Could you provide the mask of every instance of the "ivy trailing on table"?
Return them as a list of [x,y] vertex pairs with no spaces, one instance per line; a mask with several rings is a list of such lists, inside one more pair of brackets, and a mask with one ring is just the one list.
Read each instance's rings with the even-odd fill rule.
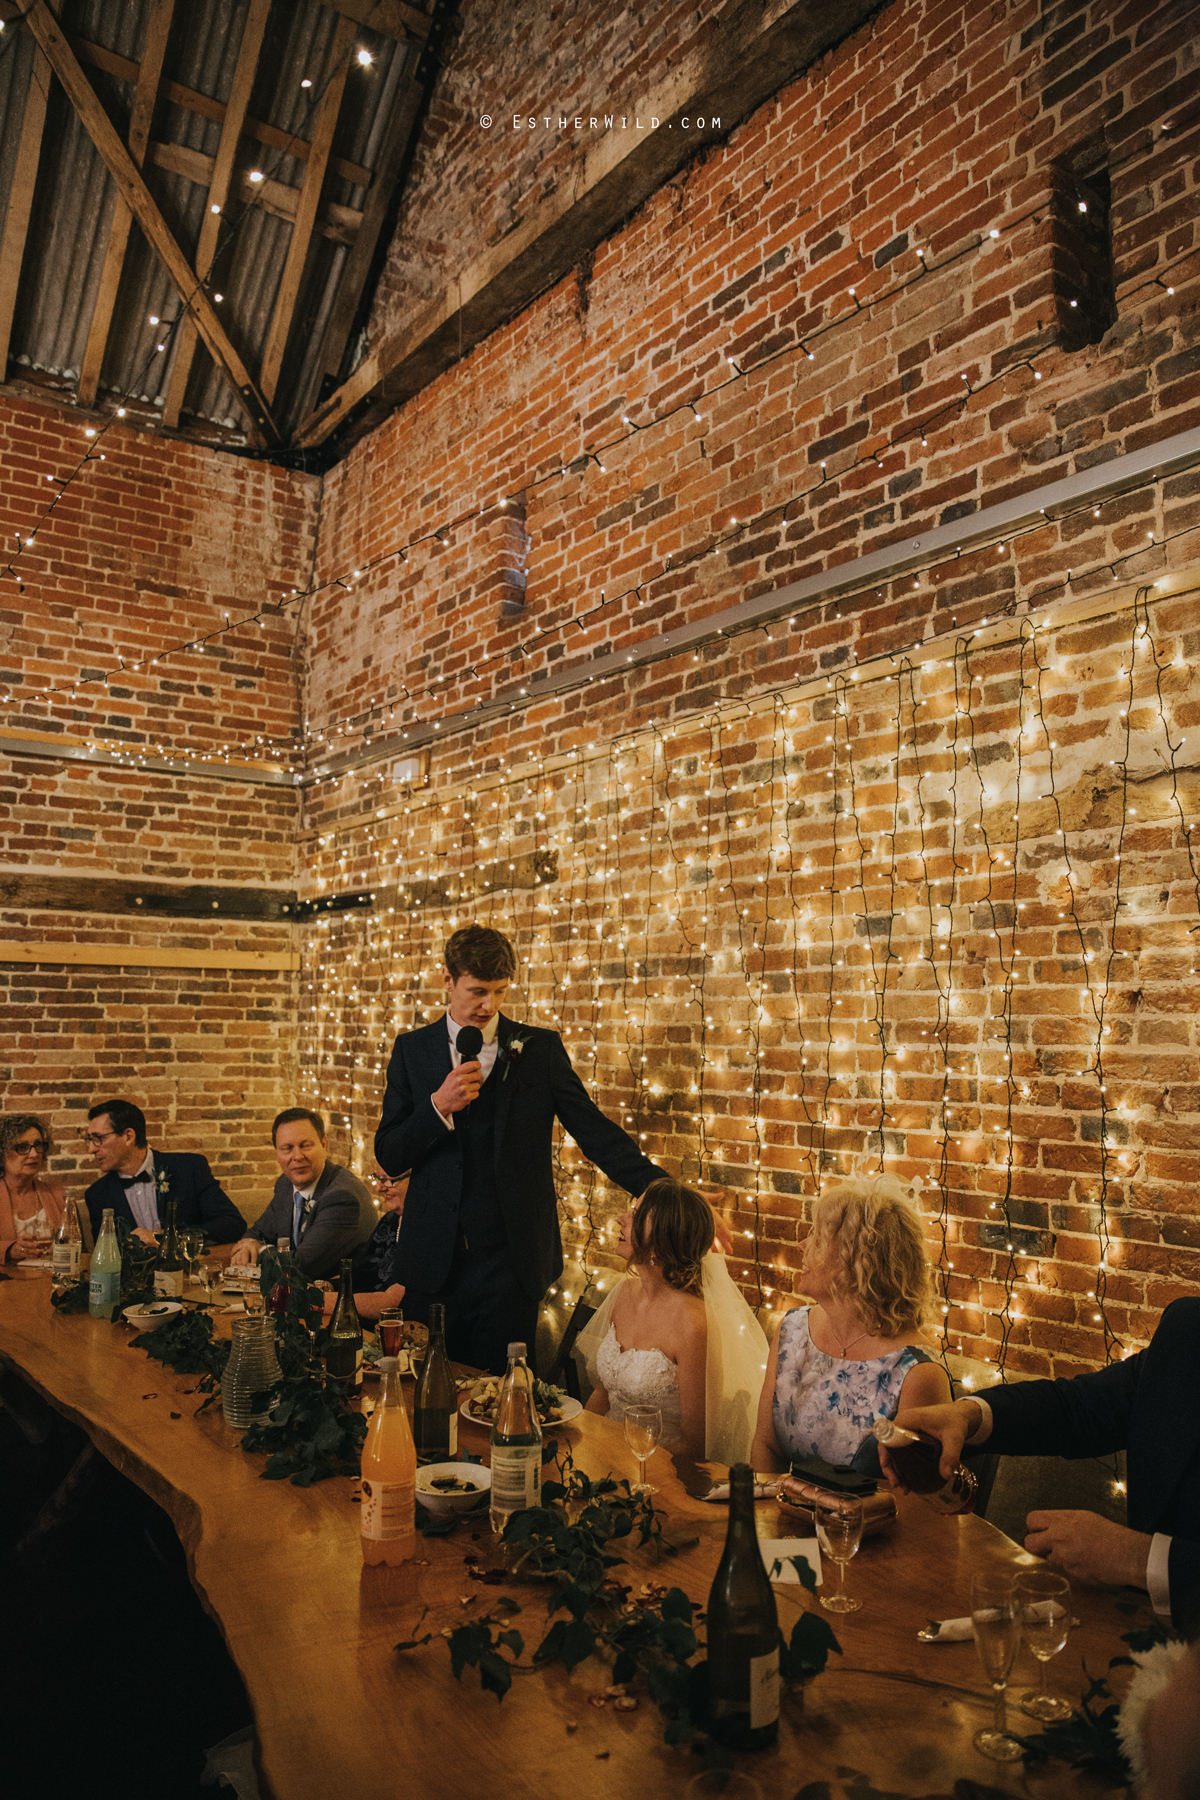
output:
[[[243,1450],[268,1453],[262,1477],[273,1480],[288,1478],[299,1487],[337,1475],[358,1476],[367,1420],[349,1405],[345,1386],[326,1377],[321,1360],[323,1293],[299,1276],[294,1266],[288,1271],[289,1295],[284,1313],[275,1315],[276,1350],[282,1373],[267,1421],[250,1427],[241,1440]],[[206,1396],[197,1412],[205,1411],[220,1399],[220,1385],[231,1350],[230,1341],[215,1338],[209,1306],[203,1305],[170,1316],[164,1323],[131,1339],[132,1345],[179,1373],[199,1376],[197,1390]],[[155,1249],[135,1238],[124,1221],[116,1220],[123,1252],[121,1306],[152,1298]],[[265,1301],[281,1277],[277,1252],[265,1248],[259,1257],[259,1289]],[[64,1311],[76,1311],[87,1308],[87,1278],[53,1302]]]
[[[593,1653],[612,1661],[613,1685],[620,1688],[642,1676],[663,1717],[665,1742],[684,1745],[707,1730],[706,1663],[692,1661],[700,1647],[696,1629],[706,1615],[680,1588],[648,1582],[635,1589],[612,1573],[625,1562],[616,1546],[665,1548],[660,1521],[648,1497],[609,1475],[595,1481],[574,1466],[568,1449],[559,1460],[555,1441],[546,1445],[545,1460],[555,1462],[559,1478],[544,1482],[541,1505],[511,1515],[502,1536],[511,1560],[503,1580],[525,1573],[556,1578],[546,1603],[552,1622],[532,1655],[532,1668],[560,1661],[569,1671]],[[482,1686],[502,1700],[524,1649],[524,1640],[505,1617],[476,1619],[446,1633],[453,1672],[460,1679],[464,1667],[478,1668]],[[822,1616],[805,1611],[786,1642],[780,1634],[780,1667],[784,1681],[798,1684],[822,1672],[831,1653],[842,1654],[835,1635]],[[797,1574],[811,1593],[816,1584],[807,1563],[797,1560]],[[521,1610],[504,1595],[497,1603],[506,1615]],[[429,1641],[429,1636],[397,1644],[396,1649],[412,1649]],[[475,1578],[492,1581],[496,1571]]]
[[[1024,1763],[1029,1767],[1042,1766],[1052,1760],[1066,1762],[1070,1767],[1093,1774],[1110,1783],[1128,1782],[1131,1778],[1130,1765],[1121,1744],[1119,1730],[1120,1704],[1113,1696],[1106,1676],[1088,1676],[1089,1685],[1079,1707],[1068,1719],[1048,1725],[1041,1733],[1018,1739],[1024,1751]],[[1121,1641],[1138,1654],[1170,1641],[1172,1634],[1155,1618],[1150,1623],[1122,1635]],[[1110,1659],[1109,1674],[1114,1668],[1133,1666],[1133,1657],[1124,1655]]]

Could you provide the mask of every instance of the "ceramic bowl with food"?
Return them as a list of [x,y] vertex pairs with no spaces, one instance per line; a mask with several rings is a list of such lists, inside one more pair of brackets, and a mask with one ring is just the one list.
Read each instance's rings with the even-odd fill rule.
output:
[[124,1309],[124,1317],[126,1322],[141,1331],[150,1331],[182,1312],[183,1308],[181,1301],[167,1300],[160,1300],[144,1304],[128,1306]]
[[434,1514],[467,1513],[483,1503],[489,1493],[491,1480],[490,1470],[481,1464],[455,1462],[433,1464],[417,1468],[416,1497],[419,1504]]

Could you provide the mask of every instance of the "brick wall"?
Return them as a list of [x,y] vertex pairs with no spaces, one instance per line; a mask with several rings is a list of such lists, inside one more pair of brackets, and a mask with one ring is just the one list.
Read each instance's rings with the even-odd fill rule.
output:
[[[1198,1290],[1193,863],[1197,474],[1188,470],[677,656],[586,684],[587,661],[930,530],[1191,428],[1199,373],[1194,6],[975,7],[897,3],[645,205],[577,281],[562,283],[400,411],[326,478],[319,574],[352,584],[313,606],[308,701],[323,755],[385,738],[403,755],[402,727],[504,697],[512,712],[434,748],[430,789],[404,795],[385,755],[309,791],[301,856],[315,892],[374,891],[373,909],[324,919],[306,932],[300,1040],[307,1090],[367,1146],[391,1036],[436,1009],[439,946],[468,911],[513,930],[524,958],[515,1014],[561,1025],[583,1077],[669,1167],[725,1183],[735,1196],[749,1293],[774,1305],[792,1292],[809,1197],[823,1171],[886,1166],[927,1179],[951,1346],[1021,1371],[1089,1361],[1144,1339],[1166,1298]],[[594,1268],[617,1201],[563,1148],[568,1235]],[[558,856],[554,880],[456,903],[454,882],[537,850]],[[497,590],[508,497],[524,506],[526,606],[514,619]],[[537,682],[575,662],[578,686],[538,700]]]
[[[0,592],[0,878],[89,879],[292,890],[295,882],[295,799],[291,787],[210,776],[203,759],[272,760],[299,731],[292,619],[264,613],[263,624],[226,633],[223,629],[304,582],[313,552],[318,484],[309,478],[112,424],[9,390],[0,398],[0,513],[6,546],[33,535]],[[79,910],[78,894],[70,906],[0,904],[0,938],[5,946],[47,945],[46,961],[31,965],[0,949],[6,1032],[0,1067],[0,1108],[44,1111],[61,1137],[55,1168],[80,1185],[92,1177],[71,1133],[99,1092],[127,1094],[145,1107],[155,1142],[205,1151],[238,1204],[253,1215],[275,1175],[268,1121],[294,1093],[295,976],[289,969],[225,966],[256,952],[288,961],[294,928],[285,923],[141,919]],[[67,957],[129,948],[127,965],[54,960],[59,946]],[[92,455],[47,514],[45,501],[85,454]],[[59,744],[105,760],[72,762],[53,753]],[[177,644],[214,634],[205,651],[174,652]],[[175,758],[172,769],[138,768],[138,758]],[[47,694],[76,680],[75,694]]]

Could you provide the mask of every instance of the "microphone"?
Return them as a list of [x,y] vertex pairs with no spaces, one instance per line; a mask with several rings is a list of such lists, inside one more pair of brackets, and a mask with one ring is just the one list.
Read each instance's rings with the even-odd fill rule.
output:
[[[456,1040],[456,1047],[462,1061],[473,1060],[478,1057],[483,1045],[483,1035],[479,1028],[469,1025],[459,1029]],[[464,1113],[469,1110],[469,1104],[463,1109]]]

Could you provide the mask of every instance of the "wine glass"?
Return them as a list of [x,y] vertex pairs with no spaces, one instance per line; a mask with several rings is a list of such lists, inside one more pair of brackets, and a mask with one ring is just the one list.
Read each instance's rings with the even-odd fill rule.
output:
[[1068,1702],[1050,1695],[1047,1686],[1047,1664],[1066,1644],[1070,1626],[1070,1586],[1066,1578],[1048,1569],[1024,1570],[1015,1581],[1014,1592],[1019,1604],[1023,1638],[1040,1666],[1040,1686],[1020,1697],[1022,1711],[1042,1722],[1070,1719],[1073,1710]]
[[973,1576],[971,1595],[972,1630],[979,1659],[992,1684],[995,1704],[993,1725],[977,1732],[973,1740],[976,1748],[989,1759],[1000,1762],[1019,1760],[1023,1754],[1021,1746],[1006,1730],[1006,1686],[1021,1640],[1021,1603],[1015,1595],[1012,1572],[990,1573]]
[[839,1567],[839,1579],[837,1590],[828,1596],[823,1591],[819,1598],[820,1607],[833,1612],[848,1613],[860,1609],[863,1602],[846,1594],[844,1590],[845,1565],[859,1550],[863,1528],[863,1511],[861,1497],[829,1493],[814,1501],[814,1519],[819,1544],[823,1553]]
[[661,1435],[662,1425],[661,1413],[658,1408],[643,1406],[625,1408],[624,1427],[626,1440],[638,1460],[639,1468],[639,1480],[632,1491],[648,1495],[656,1491],[645,1482],[645,1467],[648,1457],[653,1453]]
[[199,1274],[199,1265],[203,1250],[203,1232],[195,1229],[183,1232],[181,1239],[181,1249],[187,1268],[187,1273],[192,1283],[197,1283]]

